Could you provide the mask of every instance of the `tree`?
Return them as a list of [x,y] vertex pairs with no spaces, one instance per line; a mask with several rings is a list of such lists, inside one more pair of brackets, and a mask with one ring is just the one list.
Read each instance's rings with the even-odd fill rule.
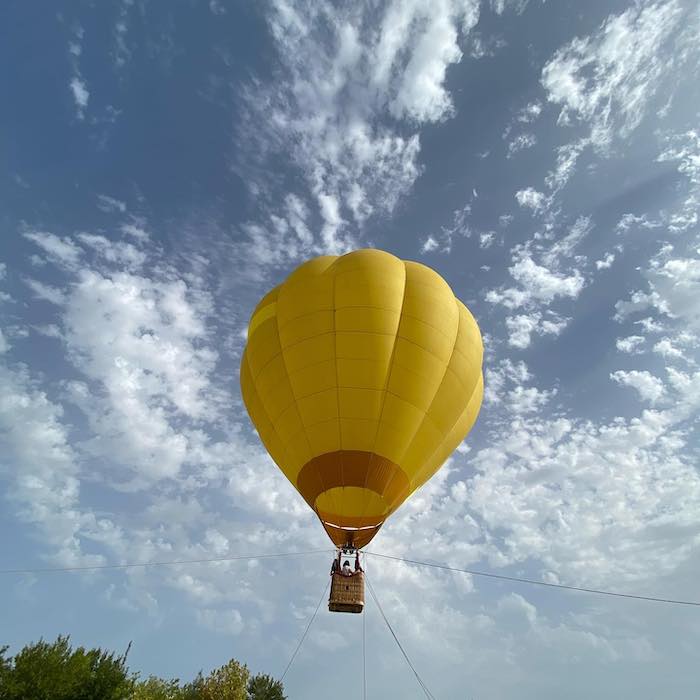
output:
[[2,693],[2,689],[9,680],[9,676],[12,670],[11,659],[6,657],[6,653],[8,649],[8,646],[2,646],[0,649],[0,698]]
[[184,689],[179,686],[179,679],[167,680],[167,681],[151,675],[147,680],[137,682],[132,700],[186,700],[184,693]]
[[250,676],[248,667],[233,659],[226,664],[219,668],[214,670],[204,679],[199,697],[203,700],[247,700],[247,686]]
[[49,643],[42,640],[24,647],[14,658],[5,659],[6,647],[0,654],[0,700],[109,700],[126,700],[132,696],[134,682],[126,666],[126,654],[120,657],[97,648],[88,650],[82,647],[72,651],[68,637],[59,636],[55,642]]
[[127,652],[120,656],[99,649],[71,648],[68,637],[59,636],[54,643],[42,641],[25,646],[14,658],[7,655],[8,646],[0,646],[0,700],[285,700],[282,683],[263,673],[252,677],[247,666],[233,659],[205,677],[200,671],[192,682],[181,685],[179,679],[165,680],[154,676],[138,681],[138,675],[130,674],[126,665]]
[[259,674],[250,679],[248,686],[248,696],[249,700],[286,700],[282,683],[273,679],[272,677],[266,674]]
[[192,682],[186,684],[182,689],[182,700],[201,700],[205,681],[204,677],[200,671]]

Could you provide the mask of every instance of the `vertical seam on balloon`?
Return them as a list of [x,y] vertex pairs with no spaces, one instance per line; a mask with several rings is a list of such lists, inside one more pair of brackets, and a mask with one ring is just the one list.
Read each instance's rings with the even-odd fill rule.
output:
[[[443,439],[428,457],[425,462],[424,465],[430,462],[433,457],[438,451],[444,443],[445,440],[450,434],[454,428],[459,422],[463,416],[469,409],[469,405],[474,396],[476,392],[480,382],[478,377],[477,380],[467,401],[465,408],[459,415],[455,421],[449,429],[445,435]],[[462,315],[460,312],[459,319],[460,326],[462,322]],[[436,394],[436,397],[439,392],[439,388]],[[483,380],[481,373],[481,368],[480,373],[482,380]],[[458,335],[459,333],[459,325],[458,327]],[[442,381],[440,387],[442,386]],[[454,348],[453,351],[454,354]],[[432,407],[432,401],[431,404]],[[478,411],[477,414],[478,417]]]
[[[459,422],[467,411],[480,383],[478,378],[477,381],[471,394],[468,400],[465,408],[455,421],[446,434],[445,437],[429,456],[425,463],[429,463],[430,461],[444,443],[445,440],[450,434],[454,428]],[[474,420],[475,422],[479,412],[478,410]],[[483,389],[483,375],[482,378],[482,391]]]
[[[330,534],[326,528],[320,515],[315,501],[310,506],[318,518],[330,538]],[[302,419],[300,413],[300,419],[302,426],[307,438],[307,442],[309,445],[309,452],[312,456],[313,460],[313,451],[307,431],[307,427]],[[334,260],[321,271],[319,275],[327,274],[328,270],[335,265],[338,259],[338,256],[335,256]],[[322,484],[325,488],[325,484],[323,480],[323,476],[321,471],[317,471]],[[331,296],[334,297],[335,277],[334,275],[333,280],[333,288]],[[333,312],[333,320],[334,318],[333,326],[335,329],[335,322],[334,309]],[[286,365],[283,354],[283,363],[285,363],[285,369]],[[333,329],[334,337],[334,344],[335,342],[335,334]],[[336,386],[337,384],[337,371],[336,373]],[[281,291],[283,285],[280,285],[280,291]],[[291,322],[298,320],[294,318]],[[331,496],[332,500],[335,500],[333,496]],[[278,326],[278,335],[280,331]],[[281,345],[281,336],[280,338],[280,347]],[[336,393],[337,391],[337,385],[336,387]],[[295,401],[297,400],[295,395]],[[295,482],[295,488],[297,485]],[[297,476],[298,479],[298,473]]]
[[[458,319],[457,328],[451,352],[445,365],[445,369],[442,377],[432,398],[430,403],[426,409],[423,418],[417,427],[411,440],[404,454],[409,452],[417,436],[424,424],[436,399],[439,394],[448,372],[449,366],[455,351],[462,321],[462,318],[457,300],[452,292],[454,304],[457,311]],[[435,453],[439,448],[439,444],[431,455]],[[461,412],[460,415],[455,422],[455,425],[461,416]],[[445,435],[449,434],[449,430]]]
[[[343,451],[340,408],[340,387],[337,348],[337,313],[336,292],[337,274],[333,274],[332,279],[332,321],[334,350],[333,355],[336,385],[335,384],[337,415],[338,444],[339,450],[339,463],[341,474],[341,483],[344,483]],[[335,494],[331,494],[330,497],[336,508],[336,513],[339,515],[338,505],[335,499]],[[344,486],[342,488],[341,503],[344,499],[345,493]]]
[[[287,366],[283,348],[278,320],[278,313],[276,313],[274,317],[275,329],[276,330],[281,351],[280,353],[285,374],[290,387],[290,389],[294,398],[294,405],[308,445],[309,454],[313,456],[310,440],[298,405],[298,400],[296,395],[290,378],[289,371]],[[280,290],[278,293],[278,302],[281,293],[284,287],[284,282],[280,286]]]
[[[389,383],[392,371],[394,358],[402,320],[408,283],[407,274],[406,262],[401,260],[404,274],[404,282],[400,307],[392,348],[390,355],[384,386],[382,390],[382,402],[372,443],[372,454],[376,454],[376,445],[385,407]],[[369,464],[368,466],[363,487],[367,488],[367,479],[369,475]],[[364,504],[360,517],[364,517],[365,511]],[[393,477],[385,485],[385,492]],[[401,465],[396,466],[401,470]],[[388,517],[388,514],[383,517]]]
[[[282,458],[286,454],[287,450],[283,441],[274,423],[271,419],[267,410],[267,409],[261,399],[255,379],[253,379],[252,371],[248,354],[244,348],[244,355],[249,374],[250,374],[251,380],[250,386],[254,392],[264,414],[272,428],[272,429],[278,440],[283,449]],[[257,428],[252,420],[252,416],[249,415],[257,432]],[[273,456],[270,453],[270,455],[273,460],[273,462],[277,463]],[[281,469],[282,469],[282,465],[278,465]],[[264,440],[263,443],[264,446]],[[268,451],[269,454],[269,448]]]

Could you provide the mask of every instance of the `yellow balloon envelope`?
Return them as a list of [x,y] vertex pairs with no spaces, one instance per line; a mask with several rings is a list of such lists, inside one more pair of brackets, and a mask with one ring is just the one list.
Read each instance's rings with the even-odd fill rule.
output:
[[371,540],[389,515],[437,471],[473,426],[481,404],[483,392],[481,335],[473,316],[436,272],[421,264],[403,260],[383,251],[365,248],[342,256],[321,256],[304,263],[262,299],[251,317],[240,373],[242,396],[250,416],[269,454],[315,512],[335,545],[361,547]]

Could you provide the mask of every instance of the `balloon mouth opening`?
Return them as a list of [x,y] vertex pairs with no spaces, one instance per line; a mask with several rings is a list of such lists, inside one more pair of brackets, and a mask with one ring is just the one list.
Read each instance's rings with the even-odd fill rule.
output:
[[335,524],[324,520],[321,522],[326,526],[331,527],[337,529],[348,531],[359,531],[377,529],[384,523],[382,521],[374,525],[371,525],[359,527],[344,526]]

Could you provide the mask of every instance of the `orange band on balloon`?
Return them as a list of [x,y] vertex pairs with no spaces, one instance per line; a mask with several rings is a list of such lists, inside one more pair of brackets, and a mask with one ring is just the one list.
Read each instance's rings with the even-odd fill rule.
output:
[[300,471],[297,480],[297,488],[302,496],[311,507],[315,508],[317,498],[324,492],[333,488],[350,486],[364,488],[373,491],[383,498],[388,507],[396,506],[410,494],[410,482],[403,470],[391,461],[374,453],[356,450],[340,450],[317,456],[305,464]]

